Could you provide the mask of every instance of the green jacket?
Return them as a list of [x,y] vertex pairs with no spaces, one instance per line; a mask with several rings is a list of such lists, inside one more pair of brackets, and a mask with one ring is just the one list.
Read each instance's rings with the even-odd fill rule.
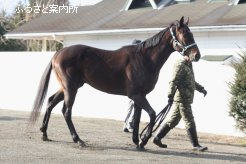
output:
[[170,88],[169,90],[168,97],[174,97],[174,101],[179,102],[192,104],[193,102],[194,95],[194,91],[197,90],[201,93],[204,89],[204,87],[197,83],[195,80],[192,64],[192,62],[189,62],[185,60],[178,60],[174,67],[173,78],[171,82],[170,83]]

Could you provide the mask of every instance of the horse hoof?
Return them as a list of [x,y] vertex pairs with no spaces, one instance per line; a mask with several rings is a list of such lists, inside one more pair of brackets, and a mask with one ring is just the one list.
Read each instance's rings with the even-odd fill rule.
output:
[[49,140],[47,136],[43,136],[41,137],[42,141],[51,141],[50,138]]
[[145,151],[145,150],[144,146],[141,146],[139,145],[135,148],[139,151]]
[[142,151],[145,150],[144,146],[145,146],[142,141],[140,141],[137,147],[137,149]]
[[77,142],[80,147],[86,147],[88,145],[84,144],[86,143],[81,140]]

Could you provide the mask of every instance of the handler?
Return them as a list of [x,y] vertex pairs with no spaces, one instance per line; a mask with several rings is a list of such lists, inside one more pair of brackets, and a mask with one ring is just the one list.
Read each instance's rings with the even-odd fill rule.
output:
[[195,122],[192,112],[191,105],[193,103],[194,91],[196,90],[204,94],[204,98],[206,96],[207,92],[204,87],[197,83],[195,80],[194,74],[192,66],[192,62],[189,57],[185,56],[183,60],[178,60],[174,68],[173,78],[170,84],[170,89],[168,95],[169,99],[167,103],[172,104],[174,100],[174,109],[169,121],[167,121],[164,125],[159,128],[157,133],[153,140],[153,143],[162,148],[167,148],[167,144],[162,144],[161,139],[166,136],[167,133],[172,129],[180,122],[181,118],[184,120],[187,132],[190,140],[193,146],[193,150],[198,151],[204,151],[208,149],[207,147],[204,147],[199,144],[197,134]]

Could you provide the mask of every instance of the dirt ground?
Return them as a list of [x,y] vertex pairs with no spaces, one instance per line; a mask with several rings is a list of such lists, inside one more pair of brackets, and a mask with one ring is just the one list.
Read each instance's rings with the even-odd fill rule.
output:
[[[41,133],[38,128],[41,124],[42,114],[38,122],[32,129],[27,129],[27,119],[30,113],[24,112],[20,112],[0,109],[0,163],[57,163],[79,163],[92,164],[96,163],[105,164],[125,163],[129,164],[146,163],[152,163],[156,164],[163,163],[212,163],[220,164],[233,163],[246,163],[246,155],[245,138],[207,134],[205,133],[199,133],[199,138],[202,145],[208,146],[209,151],[201,153],[190,151],[191,146],[184,130],[180,129],[175,129],[169,133],[163,141],[168,144],[168,149],[162,149],[157,147],[150,141],[145,147],[146,151],[137,151],[131,140],[131,134],[122,132],[122,122],[113,120],[77,117],[73,117],[73,121],[79,135],[86,143],[87,147],[81,148],[76,144],[72,142],[71,136],[64,120],[62,116],[52,114],[50,121],[48,132],[48,136],[52,141],[47,142],[41,141]],[[141,123],[142,128],[145,123]]]

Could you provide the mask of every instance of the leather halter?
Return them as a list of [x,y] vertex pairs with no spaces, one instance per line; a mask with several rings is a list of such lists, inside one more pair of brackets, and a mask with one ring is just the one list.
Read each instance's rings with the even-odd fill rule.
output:
[[178,51],[180,54],[184,56],[185,51],[190,48],[198,44],[194,43],[193,43],[187,46],[182,45],[176,38],[173,32],[171,26],[170,28],[170,32],[173,39],[173,43],[174,42],[183,50],[180,52]]

